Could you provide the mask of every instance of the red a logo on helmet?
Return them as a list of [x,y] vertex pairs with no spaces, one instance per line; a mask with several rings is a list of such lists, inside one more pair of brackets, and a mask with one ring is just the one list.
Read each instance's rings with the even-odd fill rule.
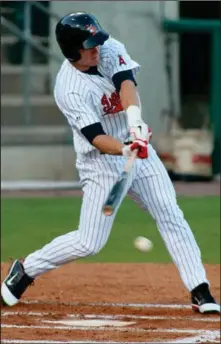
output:
[[123,58],[122,55],[118,55],[119,59],[119,64],[122,65],[122,64],[126,65],[126,63]]
[[93,34],[91,35],[95,35],[97,30],[96,31],[96,27],[94,25],[90,24],[91,25],[86,25],[87,30],[88,30]]

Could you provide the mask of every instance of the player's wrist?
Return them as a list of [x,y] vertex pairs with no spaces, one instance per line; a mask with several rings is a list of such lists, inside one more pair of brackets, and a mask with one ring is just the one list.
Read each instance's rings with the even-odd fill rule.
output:
[[140,106],[134,105],[130,105],[126,110],[128,121],[129,128],[130,127],[132,127],[140,125],[143,121],[141,115],[141,111],[139,107]]
[[129,158],[130,157],[132,152],[130,148],[130,145],[124,145],[122,148],[122,156],[126,157],[124,158]]

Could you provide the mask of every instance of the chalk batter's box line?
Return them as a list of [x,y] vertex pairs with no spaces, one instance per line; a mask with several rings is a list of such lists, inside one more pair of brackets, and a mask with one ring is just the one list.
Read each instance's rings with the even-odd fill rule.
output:
[[[198,342],[204,343],[208,343],[208,339],[204,339],[205,341],[206,342],[202,341],[202,337],[196,336],[198,337],[191,337],[185,338],[181,340],[176,341],[162,342],[157,341],[157,342],[109,342],[111,341],[105,342],[84,341],[74,341],[70,342],[64,341],[66,342],[56,341],[33,341],[25,340],[27,341],[17,340],[4,340],[3,339],[2,344],[168,344],[185,343],[183,344],[192,343],[200,343]],[[212,343],[220,343],[220,341],[218,340],[212,340]]]
[[[112,332],[116,330],[115,328],[106,327],[102,326],[98,327],[88,326],[79,327],[81,326],[62,326],[32,325],[25,325],[5,324],[1,324],[1,327],[4,328],[35,329],[47,329],[52,330],[56,329],[60,330],[77,331],[75,330],[82,331],[107,331]],[[148,332],[156,333],[160,332],[165,333],[171,333],[202,334],[213,334],[217,336],[218,338],[220,335],[220,331],[215,330],[189,329],[160,329],[162,328],[154,329],[135,328],[125,327],[126,328],[119,327],[117,330],[119,332],[143,333],[150,333]]]
[[48,305],[79,306],[86,307],[90,306],[103,307],[116,307],[137,308],[158,308],[179,309],[191,309],[191,305],[179,304],[161,304],[141,303],[116,303],[96,302],[90,302],[86,303],[82,302],[66,302],[50,301],[30,300],[25,300],[20,303],[27,304],[31,304]]
[[104,341],[100,342],[96,341],[64,341],[66,342],[60,341],[55,341],[35,340],[7,340],[7,339],[2,341],[2,344],[160,344],[175,344],[186,343],[184,344],[191,343],[200,343],[198,342],[204,343],[208,343],[208,341],[215,343],[220,343],[220,341],[215,339],[210,338],[203,336],[198,336],[194,337],[190,337],[176,340],[177,341],[158,342],[160,341],[154,342],[116,342]]
[[[142,315],[120,314],[113,314],[115,315],[108,314],[104,315],[100,314],[80,314],[76,313],[74,314],[70,313],[66,313],[63,315],[70,318],[83,319],[81,318],[90,319],[108,319],[112,320],[128,318],[132,319],[143,320],[177,320],[186,321],[188,320],[200,322],[220,322],[220,317],[208,317],[180,316],[150,316]],[[4,310],[1,314],[2,317],[21,316],[28,316],[26,317],[37,316],[42,317],[52,315],[50,316],[57,315],[57,313],[55,312],[30,312],[20,311],[16,312],[12,311],[8,311],[4,312]]]

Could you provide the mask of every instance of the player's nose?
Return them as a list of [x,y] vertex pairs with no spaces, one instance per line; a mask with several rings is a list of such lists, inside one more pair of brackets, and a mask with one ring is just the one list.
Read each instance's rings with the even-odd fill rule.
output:
[[99,46],[97,46],[93,48],[92,52],[95,54],[97,54],[99,51]]

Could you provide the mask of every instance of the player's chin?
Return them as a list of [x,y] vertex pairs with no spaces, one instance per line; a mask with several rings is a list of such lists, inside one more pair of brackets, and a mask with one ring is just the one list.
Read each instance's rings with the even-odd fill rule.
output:
[[91,60],[91,61],[90,65],[93,66],[97,66],[97,65],[99,62],[99,56],[95,58]]

